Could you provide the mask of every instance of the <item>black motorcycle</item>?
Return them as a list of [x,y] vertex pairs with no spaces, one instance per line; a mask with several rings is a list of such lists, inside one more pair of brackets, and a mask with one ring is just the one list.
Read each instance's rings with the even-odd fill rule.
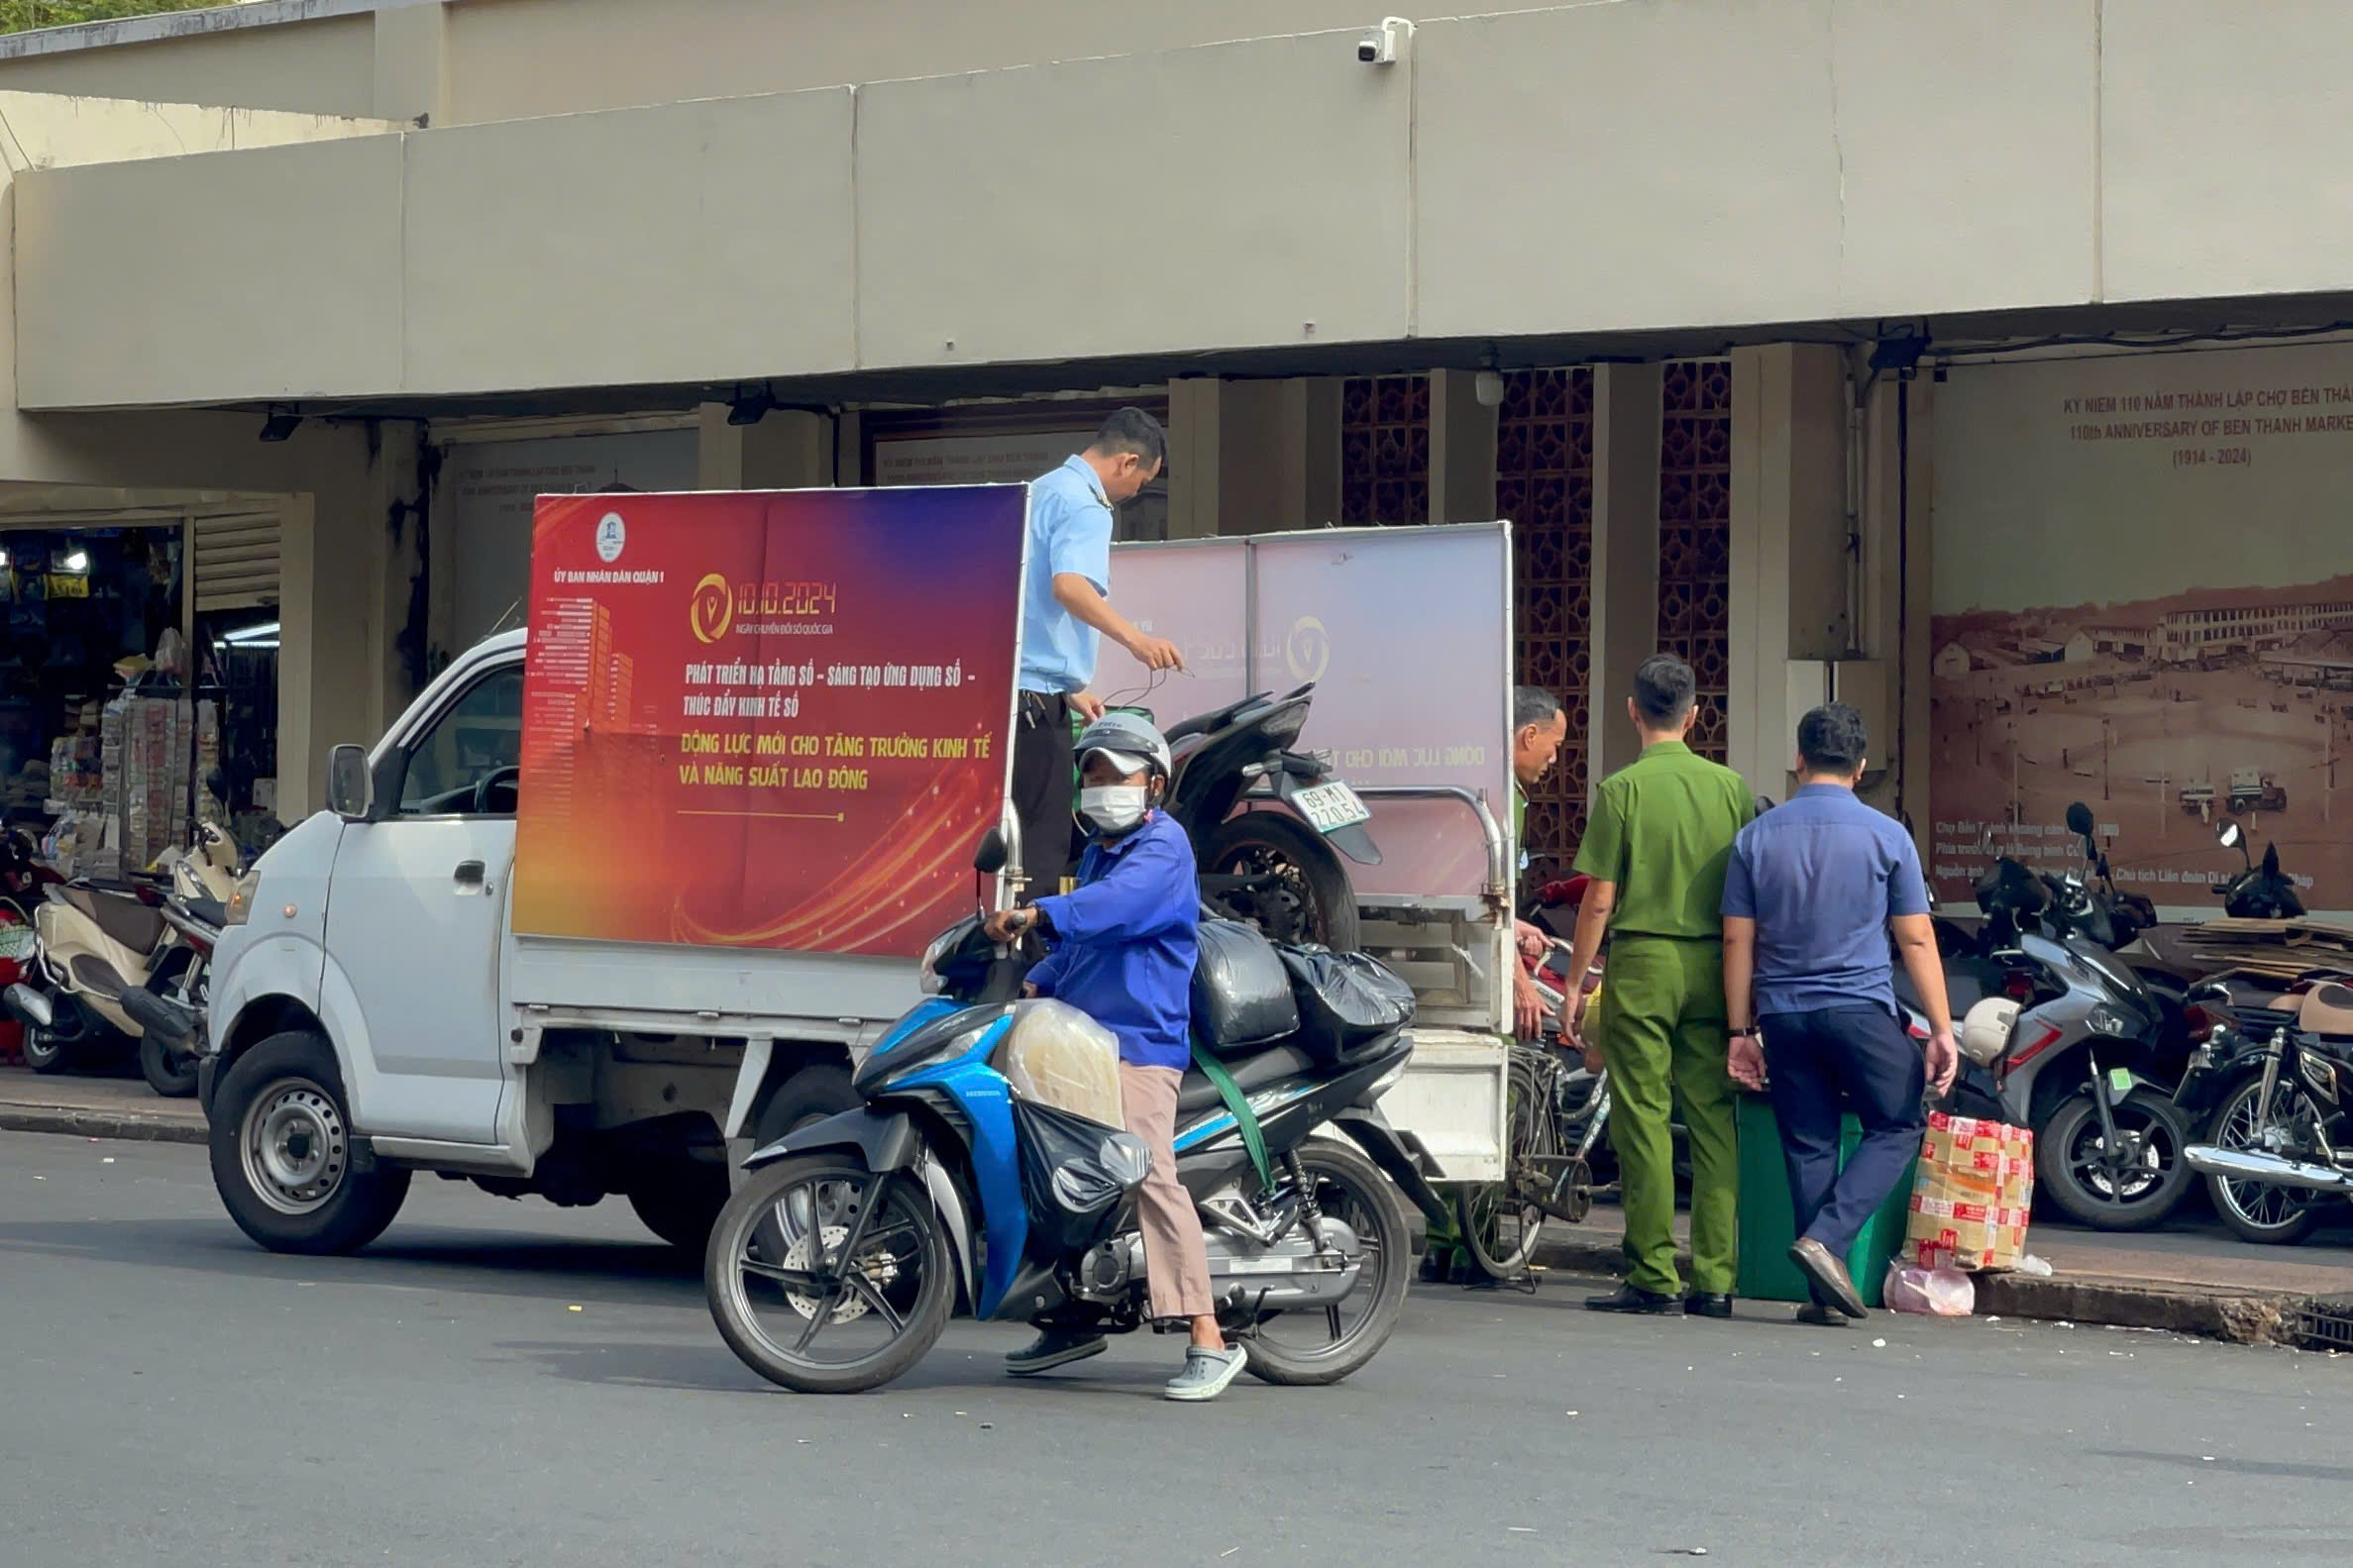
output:
[[2308,976],[2265,1009],[2241,1012],[2239,1026],[2217,1029],[2193,1057],[2177,1099],[2193,1112],[2213,1112],[2206,1138],[2187,1151],[2190,1166],[2206,1177],[2216,1212],[2236,1235],[2253,1243],[2300,1243],[2319,1224],[2330,1202],[2353,1197],[2353,989],[2340,974]]
[[[1366,827],[1372,812],[1324,757],[1294,749],[1308,718],[1314,687],[1312,682],[1281,696],[1258,693],[1223,708],[1175,723],[1164,731],[1174,762],[1166,806],[1194,844],[1203,900],[1223,916],[1252,924],[1272,941],[1320,945],[1340,953],[1360,947],[1359,911],[1340,856],[1366,867],[1381,864],[1381,853]],[[1126,710],[1152,721],[1150,709],[1129,706]]]

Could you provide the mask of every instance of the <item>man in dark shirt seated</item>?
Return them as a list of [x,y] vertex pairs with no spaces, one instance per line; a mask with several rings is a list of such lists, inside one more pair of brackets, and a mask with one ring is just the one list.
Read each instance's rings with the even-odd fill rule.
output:
[[[1759,816],[1737,837],[1723,895],[1723,969],[1730,1023],[1729,1070],[1737,1084],[1770,1091],[1799,1235],[1790,1257],[1811,1281],[1814,1299],[1799,1318],[1828,1327],[1866,1312],[1844,1261],[1863,1226],[1886,1199],[1919,1144],[1924,1085],[1949,1090],[1959,1058],[1916,846],[1898,823],[1856,797],[1868,737],[1862,716],[1835,702],[1805,714],[1797,731],[1800,786],[1789,803]],[[1928,1017],[1931,1033],[1923,1054],[1901,1026],[1892,988],[1890,933]],[[1864,1138],[1842,1172],[1839,1166],[1842,1111],[1852,1106]]]

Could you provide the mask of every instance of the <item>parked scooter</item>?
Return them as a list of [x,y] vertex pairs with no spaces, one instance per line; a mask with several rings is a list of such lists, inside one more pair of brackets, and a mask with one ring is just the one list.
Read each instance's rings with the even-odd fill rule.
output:
[[[238,848],[221,827],[208,823],[199,828],[197,849],[175,859],[166,873],[138,875],[126,888],[82,882],[51,886],[34,915],[38,943],[32,976],[6,991],[7,1009],[27,1024],[23,1055],[34,1071],[48,1073],[99,1066],[134,1049],[151,1088],[171,1098],[196,1093],[196,1041],[192,1028],[174,1027],[152,1034],[133,1006],[158,1023],[180,1024],[188,1010],[200,1013],[208,960],[242,867]],[[171,1000],[172,1008],[156,1008],[131,1000],[138,993]]]
[[[2179,1206],[2193,1184],[2184,1156],[2191,1128],[2171,1098],[2177,1078],[2166,1063],[2164,1010],[2132,972],[2106,950],[2140,927],[2141,908],[2113,892],[2086,808],[2079,804],[2068,813],[2099,885],[2076,875],[2042,876],[2009,857],[1995,858],[1975,889],[1984,918],[1974,934],[1950,922],[1938,923],[1950,1004],[1957,1020],[1963,1072],[1943,1103],[1952,1113],[1999,1120],[2035,1131],[2038,1187],[2073,1219],[2105,1230],[2138,1230],[2159,1224]],[[1917,1013],[1919,1000],[1899,967],[1898,997]]]
[[2206,1137],[2188,1150],[2190,1167],[2206,1178],[2216,1212],[2237,1236],[2252,1243],[2300,1243],[2318,1225],[2330,1202],[2353,1197],[2353,987],[2333,976],[2306,978],[2293,992],[2293,1010],[2274,1008],[2271,1028],[2220,1028],[2194,1058],[2178,1098],[2192,1112],[2213,1111]]
[[[935,941],[923,969],[936,993],[899,1020],[857,1071],[852,1086],[867,1102],[758,1150],[710,1235],[704,1276],[712,1316],[728,1346],[763,1378],[805,1393],[856,1393],[901,1377],[931,1347],[960,1302],[978,1317],[1022,1320],[1060,1312],[1127,1332],[1146,1319],[1145,1263],[1132,1202],[1151,1156],[1133,1135],[1015,1094],[1004,1071],[1025,963],[988,939],[976,914]],[[1337,1041],[1305,1030],[1285,967],[1273,950],[1244,928],[1261,962],[1204,966],[1196,980],[1196,1018],[1257,1116],[1272,1182],[1264,1184],[1217,1086],[1194,1071],[1179,1097],[1176,1173],[1200,1205],[1218,1313],[1261,1380],[1285,1384],[1333,1384],[1361,1367],[1384,1345],[1400,1314],[1414,1256],[1394,1181],[1434,1217],[1446,1211],[1377,1102],[1404,1072],[1413,1046],[1403,1028]],[[985,875],[1003,867],[1005,848],[992,832],[975,863]],[[1331,1127],[1358,1146],[1312,1135]]]
[[1381,854],[1367,828],[1371,811],[1321,756],[1292,750],[1308,720],[1313,682],[1279,697],[1259,692],[1224,708],[1175,723],[1164,731],[1174,761],[1166,805],[1194,845],[1203,899],[1222,915],[1253,924],[1272,941],[1322,945],[1341,953],[1360,947],[1360,918],[1341,856],[1360,865],[1380,865]]

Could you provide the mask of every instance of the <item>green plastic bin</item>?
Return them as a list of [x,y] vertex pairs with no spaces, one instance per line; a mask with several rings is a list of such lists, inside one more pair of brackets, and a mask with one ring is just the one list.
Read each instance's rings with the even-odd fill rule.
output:
[[[1767,1097],[1744,1094],[1738,1097],[1740,1175],[1738,1295],[1746,1299],[1802,1303],[1811,1299],[1806,1278],[1786,1256],[1797,1235],[1777,1121]],[[1882,1306],[1882,1286],[1887,1267],[1902,1247],[1917,1162],[1916,1154],[1879,1210],[1867,1221],[1846,1260],[1863,1303],[1873,1309]],[[1861,1123],[1851,1114],[1842,1117],[1841,1169],[1862,1139]]]

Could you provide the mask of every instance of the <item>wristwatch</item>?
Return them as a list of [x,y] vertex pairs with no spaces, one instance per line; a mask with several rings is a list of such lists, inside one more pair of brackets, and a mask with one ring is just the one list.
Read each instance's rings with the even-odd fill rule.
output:
[[1729,1031],[1728,1039],[1734,1041],[1746,1039],[1754,1040],[1758,1038],[1758,1030],[1753,1026]]

